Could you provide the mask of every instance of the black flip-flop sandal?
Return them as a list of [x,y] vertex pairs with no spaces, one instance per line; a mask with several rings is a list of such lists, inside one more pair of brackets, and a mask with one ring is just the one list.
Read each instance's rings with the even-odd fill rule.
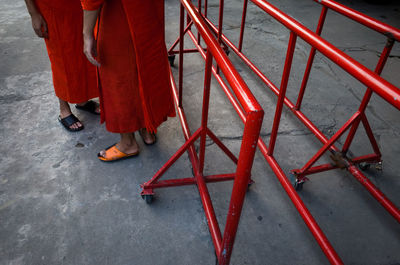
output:
[[70,115],[64,118],[62,118],[59,116],[58,115],[58,120],[64,127],[66,129],[69,131],[74,132],[79,131],[83,129],[84,129],[83,123],[82,126],[75,129],[69,128],[75,123],[80,122],[78,118],[73,114]]
[[85,104],[81,106],[77,104],[75,106],[77,109],[89,112],[90,113],[97,115],[100,115],[100,113],[96,112],[96,110],[99,105],[99,104],[91,100],[90,100],[85,103]]

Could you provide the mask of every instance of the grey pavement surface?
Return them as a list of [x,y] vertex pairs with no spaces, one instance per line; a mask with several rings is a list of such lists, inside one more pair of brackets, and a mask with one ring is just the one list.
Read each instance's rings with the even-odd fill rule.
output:
[[[109,265],[147,264],[162,265],[215,264],[214,250],[197,189],[193,186],[156,190],[155,202],[148,206],[141,198],[139,185],[149,179],[184,142],[178,118],[170,119],[160,127],[156,146],[146,146],[139,140],[142,152],[138,158],[111,164],[102,163],[95,157],[98,151],[118,140],[118,136],[107,132],[97,117],[73,110],[86,126],[84,131],[75,134],[65,131],[57,121],[58,109],[52,86],[50,67],[43,41],[34,37],[23,0],[0,0],[0,265],[40,264]],[[361,265],[400,265],[400,226],[361,186],[347,171],[335,170],[312,176],[299,194],[345,263]],[[253,264],[328,264],[327,260],[261,154],[257,152],[252,173],[255,183],[247,194],[234,248],[231,263],[236,265]],[[357,108],[366,88],[321,55],[317,55],[303,106],[304,112],[328,135],[332,135]],[[372,168],[364,173],[400,207],[400,112],[374,95],[367,113],[383,154],[383,172]],[[280,81],[289,31],[250,3],[243,50],[277,85]],[[385,38],[330,11],[322,36],[373,70],[385,42]],[[322,146],[285,107],[276,148],[276,158],[286,173],[291,169],[300,167]],[[234,152],[238,153],[243,126],[217,83],[213,80],[210,114],[210,127]],[[199,127],[204,61],[196,54],[185,55],[184,84],[184,106],[192,129]],[[232,52],[229,56],[265,110],[262,136],[268,140],[275,108],[276,98]],[[273,0],[272,3],[311,29],[316,27],[321,6],[310,0]],[[339,2],[400,28],[400,4],[396,0],[380,6],[360,0],[343,0]],[[288,89],[289,98],[294,99],[299,87],[310,47],[300,39],[296,47],[294,63]],[[218,219],[223,227],[227,211],[232,184],[225,182],[209,185]],[[242,1],[230,0],[226,2],[224,32],[237,41],[240,24]],[[230,172],[235,168],[211,142],[207,146],[206,174]],[[167,47],[177,38],[179,5],[177,0],[166,0]],[[396,85],[400,86],[400,46],[397,42],[382,76]],[[184,155],[166,174],[166,178],[192,176],[188,157]],[[371,152],[364,132],[360,131],[351,149],[353,155]],[[209,14],[215,20],[219,1],[211,0]],[[330,161],[326,156],[321,161]]]

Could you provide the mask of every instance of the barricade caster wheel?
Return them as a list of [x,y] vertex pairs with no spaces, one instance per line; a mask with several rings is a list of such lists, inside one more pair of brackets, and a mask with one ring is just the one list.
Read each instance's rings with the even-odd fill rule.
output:
[[168,55],[168,59],[171,67],[174,66],[174,63],[176,55],[174,54],[170,55]]
[[228,57],[230,53],[230,50],[229,49],[225,49],[225,52]]
[[146,194],[147,195],[142,195],[143,201],[144,199],[147,204],[151,204],[153,201],[153,199],[154,195],[150,195]]
[[383,171],[383,162],[381,161],[375,164],[375,169],[379,171]]
[[250,180],[247,186],[247,190],[245,191],[249,192],[251,187],[255,182],[252,180]]
[[364,162],[360,163],[359,164],[359,168],[364,171],[368,170],[370,168],[371,164]]
[[294,185],[293,185],[296,191],[301,191],[303,188],[304,181],[300,181],[296,179]]

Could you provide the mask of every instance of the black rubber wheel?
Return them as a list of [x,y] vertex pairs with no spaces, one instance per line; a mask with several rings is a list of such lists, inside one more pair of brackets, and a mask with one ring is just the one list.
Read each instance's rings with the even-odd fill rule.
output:
[[228,57],[230,53],[230,50],[227,48],[226,50],[225,48],[225,52]]
[[147,204],[151,204],[153,201],[153,199],[154,195],[142,195],[143,201],[144,199]]
[[171,67],[174,66],[174,63],[176,55],[174,54],[170,55],[168,55],[168,59]]
[[359,164],[359,168],[364,171],[368,170],[369,169],[371,165],[369,163],[363,162]]
[[304,181],[300,181],[296,180],[294,184],[294,187],[296,191],[301,191],[303,188]]

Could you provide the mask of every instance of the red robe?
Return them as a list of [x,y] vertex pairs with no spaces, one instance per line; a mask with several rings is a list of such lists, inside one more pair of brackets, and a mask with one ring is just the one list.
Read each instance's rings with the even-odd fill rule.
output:
[[175,112],[169,75],[169,67],[164,35],[164,2],[159,0],[81,0],[83,8],[87,10],[95,10],[102,7],[99,17],[98,48],[98,59],[101,65],[99,69],[100,89],[100,97],[102,121],[105,121],[107,130],[117,133],[124,133],[133,132],[141,128],[145,128],[151,132],[155,132],[158,126],[169,117],[175,116]]
[[36,0],[36,5],[44,18],[48,26],[49,39],[45,40],[48,53],[51,65],[55,94],[62,100],[72,103],[81,103],[93,98],[98,97],[99,92],[97,87],[96,68],[88,62],[83,53],[83,40],[82,36],[83,16],[83,12],[79,0]]

